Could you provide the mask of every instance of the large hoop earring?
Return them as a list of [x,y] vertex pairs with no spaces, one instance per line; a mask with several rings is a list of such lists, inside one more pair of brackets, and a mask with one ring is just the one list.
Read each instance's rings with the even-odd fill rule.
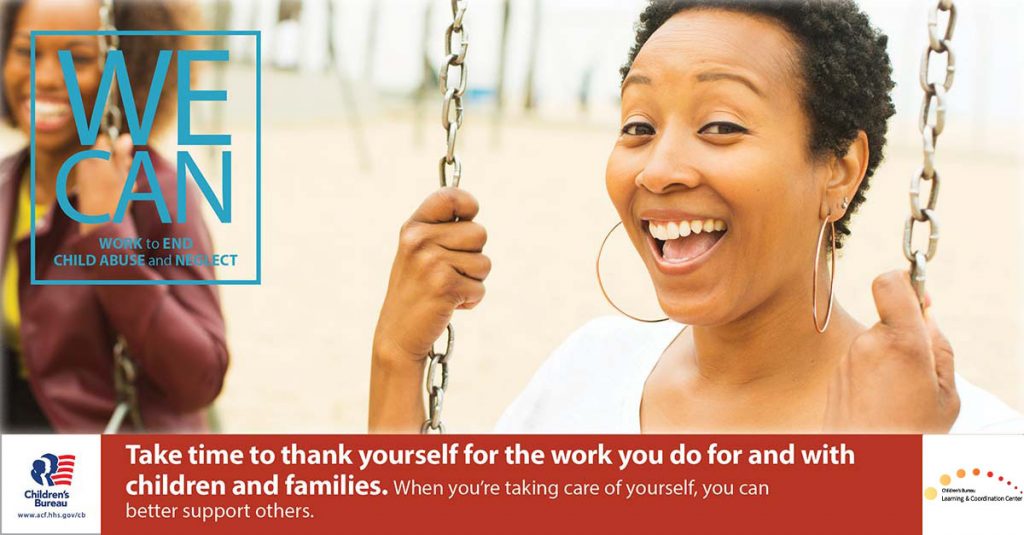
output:
[[603,296],[610,306],[620,313],[633,320],[646,323],[657,323],[669,320],[668,316],[660,319],[646,319],[635,316],[625,311],[614,303],[606,291],[601,276],[601,259],[605,245],[615,230],[623,224],[620,220],[610,230],[603,239],[597,255],[596,264],[596,271],[597,281]]
[[[812,287],[812,314],[815,327],[818,333],[824,333],[829,324],[833,307],[836,263],[836,251],[835,240],[836,234],[834,221],[829,221],[829,217],[827,216],[821,227],[818,236],[816,251],[814,259],[814,263]],[[821,252],[821,246],[823,239],[826,226],[831,226],[830,236],[831,244],[831,262],[828,305],[826,314],[824,324],[819,326],[817,310],[817,302],[818,278],[819,264],[818,259]]]

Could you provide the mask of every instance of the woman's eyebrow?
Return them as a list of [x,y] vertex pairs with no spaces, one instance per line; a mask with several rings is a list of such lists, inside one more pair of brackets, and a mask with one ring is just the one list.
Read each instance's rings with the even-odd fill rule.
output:
[[[77,39],[77,38],[68,41],[65,45],[69,48],[71,47],[97,45],[96,39]],[[31,40],[30,32],[22,30],[19,30],[12,35],[12,40],[17,39]]]
[[698,82],[708,82],[722,80],[728,80],[740,83],[747,87],[756,94],[763,98],[764,94],[756,84],[748,78],[739,74],[719,71],[700,72],[696,78]]
[[66,46],[71,47],[79,46],[83,46],[98,45],[95,40],[89,39],[91,40],[84,40],[77,39],[66,42]]
[[623,82],[621,88],[620,93],[624,93],[626,87],[631,84],[642,84],[647,85],[651,84],[651,79],[646,76],[638,74],[629,74]]

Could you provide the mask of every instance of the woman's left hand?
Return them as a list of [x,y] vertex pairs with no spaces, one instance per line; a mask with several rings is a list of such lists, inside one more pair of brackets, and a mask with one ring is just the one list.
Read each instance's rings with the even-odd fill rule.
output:
[[[122,134],[111,147],[110,139],[104,134],[100,134],[93,149],[111,152],[110,160],[94,158],[85,159],[77,164],[78,210],[85,214],[110,214],[112,219],[120,200],[131,164],[133,143],[129,134]],[[101,225],[82,223],[79,232],[84,235],[89,233]]]
[[947,433],[957,417],[960,409],[960,401],[954,382],[954,360],[952,346],[939,329],[930,311],[930,302],[927,298],[923,315],[907,271],[893,271],[877,277],[873,282],[872,290],[880,321],[854,340],[847,355],[842,359],[830,385],[825,420],[825,432],[860,432]]

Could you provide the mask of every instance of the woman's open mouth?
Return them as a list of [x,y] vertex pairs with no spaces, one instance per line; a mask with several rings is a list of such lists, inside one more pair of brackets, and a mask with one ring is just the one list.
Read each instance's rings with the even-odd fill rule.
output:
[[[62,101],[51,99],[37,98],[35,109],[35,126],[37,133],[50,132],[62,129],[70,122],[72,114],[70,106],[66,101]],[[28,114],[31,114],[31,104],[27,99],[24,104]]]
[[659,269],[669,274],[679,274],[689,272],[710,255],[728,231],[728,223],[719,219],[701,219],[673,221],[643,220],[643,226]]

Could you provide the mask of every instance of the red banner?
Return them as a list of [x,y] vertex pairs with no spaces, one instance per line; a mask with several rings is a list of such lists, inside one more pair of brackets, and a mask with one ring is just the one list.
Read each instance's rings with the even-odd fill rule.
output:
[[915,533],[921,531],[921,436],[525,436],[469,435],[426,436],[272,435],[239,436],[223,435],[109,435],[102,438],[102,533],[248,533],[389,532],[403,531],[459,533],[537,532],[678,532],[698,528],[703,532]]

